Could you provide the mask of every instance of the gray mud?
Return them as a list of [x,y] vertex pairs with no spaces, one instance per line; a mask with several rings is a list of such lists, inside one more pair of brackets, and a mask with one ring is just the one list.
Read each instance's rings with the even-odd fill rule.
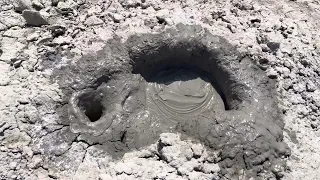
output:
[[[124,153],[141,148],[154,143],[158,140],[161,133],[174,132],[179,132],[186,138],[190,138],[205,144],[209,150],[220,152],[214,163],[219,163],[222,175],[227,174],[233,177],[238,177],[244,168],[248,177],[256,177],[259,173],[274,174],[278,179],[282,176],[281,172],[285,167],[284,158],[290,155],[290,151],[283,141],[283,133],[284,123],[277,105],[274,80],[268,78],[245,54],[241,54],[222,37],[214,36],[198,26],[177,25],[176,29],[171,29],[159,34],[143,34],[130,37],[126,42],[122,43],[116,37],[109,41],[97,56],[86,56],[77,62],[55,70],[53,78],[59,82],[60,87],[65,94],[66,105],[60,108],[61,124],[70,125],[70,130],[66,130],[64,134],[53,137],[58,139],[64,136],[63,141],[68,142],[77,140],[99,148],[114,158],[121,158]],[[50,153],[55,152],[55,147],[50,147]],[[43,142],[42,147],[47,147]]]

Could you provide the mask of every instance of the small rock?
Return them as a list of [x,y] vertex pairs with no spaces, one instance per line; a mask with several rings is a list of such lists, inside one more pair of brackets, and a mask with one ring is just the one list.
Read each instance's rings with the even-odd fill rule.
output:
[[70,44],[72,40],[72,38],[68,36],[69,37],[64,37],[60,36],[56,38],[51,42],[55,45],[61,45]]
[[140,2],[137,0],[119,0],[119,2],[123,7],[127,8],[134,7],[138,7]]
[[315,93],[312,94],[312,98],[313,104],[317,106],[319,109],[320,107],[320,91],[317,90],[313,92]]
[[39,13],[41,12],[30,10],[24,10],[22,14],[22,15],[27,22],[27,24],[35,26],[47,25],[48,23],[48,21]]
[[295,111],[300,115],[305,116],[309,114],[309,110],[304,104],[300,104],[296,106]]
[[43,4],[38,0],[32,0],[32,5],[36,10],[40,10],[44,8]]
[[76,3],[79,5],[84,5],[85,4],[87,0],[76,0]]
[[286,79],[283,83],[283,88],[287,90],[292,87],[292,80],[290,78]]
[[315,91],[317,87],[316,86],[312,81],[308,81],[306,85],[306,88],[308,92],[314,92]]
[[12,163],[11,161],[9,165],[11,170],[12,170],[16,169],[17,165],[17,162],[13,161]]
[[266,71],[268,72],[266,72],[268,77],[272,79],[276,79],[278,75],[277,73],[278,72],[273,69],[271,68]]
[[312,129],[316,129],[318,126],[319,125],[315,122],[313,122],[312,121],[311,126]]
[[94,6],[89,9],[88,10],[87,12],[88,16],[89,16],[101,13],[102,11],[101,7],[97,5],[95,6]]
[[3,37],[19,38],[25,38],[25,33],[26,35],[27,30],[19,27],[13,27],[9,29],[5,32],[4,31]]
[[66,27],[62,25],[52,25],[50,28],[51,32],[53,36],[53,37],[57,37],[64,34],[66,30]]
[[252,4],[252,1],[250,0],[244,0],[242,1],[236,1],[234,2],[234,6],[240,9],[241,10],[253,10],[254,8]]
[[0,31],[6,30],[7,28],[7,26],[6,26],[0,22]]
[[88,17],[84,23],[85,25],[89,26],[93,26],[103,24],[103,21],[99,18],[94,15],[89,17]]
[[179,135],[172,133],[162,133],[160,136],[159,144],[162,145],[167,146],[171,146],[175,144],[176,144],[180,137],[179,136]]
[[31,140],[31,138],[27,133],[18,131],[19,130],[15,130],[15,131],[4,139],[3,142],[5,145],[7,147],[12,149],[25,146],[29,144]]
[[64,14],[72,13],[75,8],[76,8],[77,4],[72,0],[69,0],[65,1],[59,1],[57,5],[57,7],[63,15]]
[[277,51],[279,49],[280,45],[280,43],[276,42],[268,42],[267,45],[270,49],[270,50],[275,51]]
[[95,28],[94,31],[98,36],[99,34],[99,36],[102,40],[106,41],[112,38],[113,37],[113,33],[112,30],[111,30],[107,28]]
[[38,39],[40,36],[39,32],[35,32],[30,34],[27,36],[27,41],[29,41],[29,42],[38,40]]
[[202,170],[203,172],[208,174],[211,173],[216,173],[220,171],[220,168],[218,164],[211,164],[205,163],[204,165],[203,163],[203,168]]
[[119,162],[115,167],[116,172],[119,174],[124,173],[130,175],[128,174],[132,174],[132,170],[131,167],[130,167],[125,164],[121,162]]
[[291,60],[285,60],[284,62],[284,66],[290,69],[293,69],[294,67],[294,62]]
[[112,17],[114,21],[114,22],[118,23],[124,19],[124,17],[120,14],[116,13],[112,15]]
[[47,43],[53,39],[52,36],[52,34],[48,32],[41,34],[41,38],[40,38],[36,41],[36,45],[42,44],[43,43]]
[[270,51],[269,47],[265,44],[260,44],[260,46],[263,52],[270,52]]
[[33,152],[31,147],[27,146],[24,146],[23,149],[23,153],[29,157],[32,157],[33,156]]
[[202,145],[200,144],[193,144],[191,147],[191,148],[193,152],[193,156],[196,158],[200,158],[203,152],[203,150],[204,150]]
[[71,33],[71,37],[74,38],[80,33],[80,29],[76,29]]
[[19,101],[17,102],[24,105],[29,103],[29,99],[26,97],[22,97],[16,101]]
[[138,155],[139,158],[145,158],[152,157],[153,153],[151,151],[147,150],[141,150]]
[[300,94],[295,94],[291,96],[290,100],[292,104],[301,104],[305,103],[305,101]]
[[57,6],[60,0],[51,0],[52,2],[52,6]]
[[162,24],[167,22],[165,21],[167,20],[170,13],[168,9],[161,9],[163,10],[159,10],[156,15],[157,20],[158,18],[158,23]]
[[19,42],[14,38],[3,37],[3,38],[1,42],[2,46],[2,55],[0,52],[0,61],[6,61],[4,62],[10,63],[13,59],[17,57],[19,52],[24,48],[25,48],[26,45]]
[[42,162],[42,157],[41,159],[40,155],[35,155],[34,157],[33,155],[32,162],[29,164],[30,168],[35,169],[39,167],[40,167],[40,166]]
[[300,92],[298,93],[305,91],[306,89],[306,85],[302,82],[300,83],[294,84],[293,87],[294,92]]
[[44,6],[44,8],[50,7],[52,5],[52,1],[50,0],[40,0],[42,5]]
[[15,10],[19,12],[21,12],[26,9],[30,9],[32,8],[32,4],[31,0],[17,0],[15,4],[14,5]]
[[141,8],[144,9],[146,9],[152,5],[148,2],[145,2],[141,4]]
[[19,65],[21,65],[23,61],[20,59],[12,59],[11,63],[13,67],[17,68],[21,66]]
[[19,14],[13,11],[6,11],[4,12],[0,12],[0,19],[1,23],[7,27],[8,28],[10,28],[14,26],[18,26],[21,27],[25,25],[25,21],[23,17]]

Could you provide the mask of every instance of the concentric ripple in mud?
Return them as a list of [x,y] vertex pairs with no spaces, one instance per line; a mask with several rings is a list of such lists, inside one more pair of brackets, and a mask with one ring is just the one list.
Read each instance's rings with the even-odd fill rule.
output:
[[156,81],[152,82],[148,82],[146,85],[146,91],[147,105],[150,111],[173,121],[182,120],[188,117],[195,116],[206,110],[213,108],[223,108],[223,102],[220,96],[209,81],[205,77],[201,77],[196,73],[185,70],[170,70],[168,71],[164,71],[160,73],[155,77]]

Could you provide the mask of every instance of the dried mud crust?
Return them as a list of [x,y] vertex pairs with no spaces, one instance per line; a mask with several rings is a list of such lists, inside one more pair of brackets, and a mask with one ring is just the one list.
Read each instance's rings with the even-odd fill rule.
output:
[[[141,148],[156,142],[161,133],[174,132],[180,133],[186,138],[190,138],[205,144],[209,151],[215,151],[219,154],[214,161],[221,167],[220,174],[235,177],[242,175],[245,169],[246,177],[280,178],[285,168],[285,158],[291,154],[287,146],[282,140],[284,124],[277,104],[274,80],[268,78],[263,71],[253,64],[249,58],[240,53],[222,37],[214,36],[199,26],[188,26],[179,24],[174,28],[158,34],[144,34],[132,36],[124,43],[120,42],[116,37],[109,41],[97,56],[86,56],[79,60],[54,71],[52,78],[58,80],[59,84],[65,95],[65,101],[69,103],[59,108],[61,123],[69,127],[64,128],[53,136],[48,137],[57,140],[58,144],[64,143],[69,144],[74,141],[80,141],[100,149],[114,158],[121,158],[124,153]],[[216,107],[214,102],[211,108],[206,109],[196,115],[174,121],[164,118],[153,111],[146,97],[146,83],[155,82],[151,80],[158,73],[168,69],[181,69],[199,72],[205,75],[218,93],[223,102],[223,106]],[[49,156],[61,154],[61,146],[50,144],[52,140],[40,141],[40,145]]]

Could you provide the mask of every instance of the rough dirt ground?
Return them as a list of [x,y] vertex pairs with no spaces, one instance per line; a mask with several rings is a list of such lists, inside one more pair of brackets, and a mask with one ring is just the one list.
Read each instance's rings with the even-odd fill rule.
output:
[[[153,144],[144,151],[128,153],[120,162],[114,162],[83,142],[79,141],[61,145],[61,149],[65,149],[60,156],[63,169],[51,169],[41,154],[41,149],[35,146],[40,137],[52,137],[56,131],[66,127],[57,123],[59,118],[55,110],[62,102],[62,94],[57,84],[49,80],[53,68],[65,65],[68,61],[75,61],[85,55],[94,54],[103,47],[107,40],[118,34],[124,42],[129,35],[140,33],[160,32],[181,22],[185,24],[197,24],[207,28],[212,34],[225,37],[229,42],[238,47],[238,51],[245,52],[254,59],[260,68],[264,69],[270,78],[277,79],[278,96],[285,120],[285,140],[291,149],[292,153],[287,162],[289,168],[285,173],[283,179],[319,179],[320,169],[320,79],[320,38],[319,31],[320,3],[316,0],[279,0],[275,1],[245,0],[211,1],[205,0],[64,0],[1,0],[0,6],[0,179],[7,179],[165,179],[208,179],[216,178],[220,167],[213,163],[207,164],[195,157],[207,158],[206,151],[202,145],[180,140],[178,135],[170,134],[163,134],[158,143],[173,144],[161,152],[168,160],[162,162],[151,154],[157,150]],[[201,167],[201,173],[196,169]]]

